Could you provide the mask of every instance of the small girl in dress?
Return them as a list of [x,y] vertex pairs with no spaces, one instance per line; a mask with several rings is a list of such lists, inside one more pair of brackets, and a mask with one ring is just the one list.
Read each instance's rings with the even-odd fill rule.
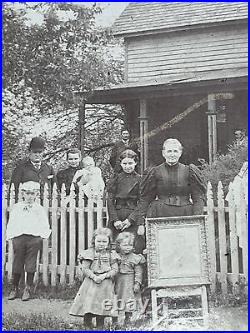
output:
[[95,231],[93,236],[92,247],[81,252],[78,257],[81,267],[80,267],[85,277],[83,282],[76,296],[73,304],[70,310],[70,314],[76,316],[84,316],[85,326],[92,329],[92,318],[96,316],[96,323],[98,328],[102,328],[104,325],[104,317],[116,317],[117,315],[114,307],[106,307],[105,302],[114,302],[114,277],[118,272],[118,261],[119,257],[116,252],[110,250],[111,230],[107,228],[100,228]]
[[142,265],[146,262],[144,257],[140,254],[133,253],[134,247],[134,235],[129,232],[123,232],[118,235],[116,242],[116,250],[120,255],[119,268],[119,272],[116,277],[116,281],[115,290],[117,297],[117,299],[125,305],[124,313],[119,313],[119,317],[123,317],[123,321],[125,315],[125,321],[129,321],[134,311],[138,313],[141,309],[142,300],[141,299],[141,293],[140,293],[143,275],[143,270]]

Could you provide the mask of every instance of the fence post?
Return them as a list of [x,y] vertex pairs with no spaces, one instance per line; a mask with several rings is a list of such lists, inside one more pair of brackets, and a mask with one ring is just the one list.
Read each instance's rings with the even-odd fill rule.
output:
[[229,187],[229,191],[227,197],[228,197],[229,217],[230,237],[230,248],[231,256],[232,276],[233,290],[235,290],[236,286],[237,281],[238,283],[239,277],[239,270],[238,249],[237,233],[236,226],[236,210],[234,194],[232,183],[230,181]]
[[5,274],[6,255],[6,235],[7,217],[7,188],[6,184],[3,184],[2,191],[2,279],[4,278]]
[[[46,286],[48,286],[48,273],[49,275],[48,266],[48,239],[43,239],[42,260],[42,269],[43,275],[42,273],[43,284]],[[46,182],[44,186],[43,197],[43,205],[49,220],[49,192],[48,185]]]
[[218,199],[218,217],[219,237],[220,259],[220,266],[221,286],[222,294],[225,295],[227,294],[227,250],[226,237],[225,218],[225,214],[224,195],[222,183],[223,182],[219,181],[218,186],[218,193],[217,191]]
[[52,212],[52,249],[51,247],[52,252],[51,279],[51,284],[52,286],[56,286],[57,278],[57,254],[58,248],[57,244],[58,230],[57,216],[58,200],[57,185],[55,184],[53,185],[52,198],[52,206],[51,204]]
[[208,232],[208,236],[209,254],[211,262],[211,292],[214,293],[216,289],[216,257],[215,244],[215,240],[214,211],[214,204],[213,197],[212,186],[210,182],[208,182],[207,187],[207,212],[208,216],[207,218]]
[[75,215],[76,210],[75,195],[75,188],[73,183],[72,183],[70,188],[69,207],[69,215],[70,235],[70,244],[69,263],[69,283],[72,284],[74,283],[75,261],[75,257],[76,249],[75,251],[76,245],[76,234]]
[[66,269],[67,265],[66,260],[67,253],[66,244],[66,217],[67,213],[66,192],[66,188],[64,183],[62,184],[61,193],[60,209],[61,215],[60,217],[61,221],[61,230],[60,251],[60,284],[65,285],[66,281]]
[[242,246],[243,266],[243,270],[246,281],[246,285],[248,281],[248,220],[247,216],[248,208],[248,204],[244,192],[245,194],[245,188],[244,190],[243,182],[241,182],[240,185],[240,191],[241,197],[239,211],[240,215],[240,219],[239,224],[240,222],[242,227],[241,240]]
[[[8,243],[8,280],[9,282],[12,278],[13,259],[13,247],[12,240],[9,240]],[[15,203],[15,188],[13,183],[12,183],[10,191],[10,196],[9,207],[10,212],[12,208],[12,207]]]

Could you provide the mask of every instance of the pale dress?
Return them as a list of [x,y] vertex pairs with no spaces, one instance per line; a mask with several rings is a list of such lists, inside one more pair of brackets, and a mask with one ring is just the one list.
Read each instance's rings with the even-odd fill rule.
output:
[[141,306],[141,292],[135,293],[134,288],[135,282],[138,282],[141,286],[143,275],[143,270],[142,265],[146,262],[144,257],[140,254],[128,253],[130,254],[126,254],[120,255],[119,271],[115,279],[116,280],[115,291],[118,300],[122,300],[125,304],[125,312],[133,312],[135,309],[140,312]]
[[[113,279],[118,271],[118,261],[119,257],[116,252],[97,252],[92,248],[81,252],[82,261],[81,268],[85,277],[83,282],[78,292],[70,309],[70,314],[76,316],[83,316],[88,313],[105,316],[118,316],[115,307],[105,307],[103,303],[107,300],[114,302],[114,283]],[[99,284],[95,283],[91,278],[94,272],[95,275],[107,273],[108,277]]]

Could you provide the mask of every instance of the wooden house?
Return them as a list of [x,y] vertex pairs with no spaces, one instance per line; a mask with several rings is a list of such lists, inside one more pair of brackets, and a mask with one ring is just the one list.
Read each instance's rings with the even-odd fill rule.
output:
[[241,2],[132,2],[126,8],[114,24],[113,29],[115,36],[124,38],[125,48],[125,79],[123,84],[103,89],[97,89],[87,103],[121,104],[125,106],[128,124],[134,137],[140,138],[142,157],[142,169],[163,162],[161,155],[162,143],[166,138],[173,137],[178,138],[184,146],[183,162],[196,162],[199,157],[211,162],[217,152],[225,152],[228,144],[233,141],[235,128],[247,128],[247,80],[248,58],[248,38],[247,33],[248,3]]

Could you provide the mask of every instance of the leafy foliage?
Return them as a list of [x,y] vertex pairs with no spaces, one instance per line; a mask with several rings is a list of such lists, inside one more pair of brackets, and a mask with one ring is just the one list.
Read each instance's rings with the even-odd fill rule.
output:
[[245,136],[240,144],[236,142],[229,146],[227,154],[218,155],[214,162],[210,165],[206,163],[203,166],[203,173],[207,181],[210,181],[214,189],[217,185],[221,179],[226,194],[228,192],[228,188],[229,184],[239,172],[244,162],[248,160],[248,140]]
[[[71,3],[62,3],[24,3],[20,8],[11,3],[4,3],[3,8],[3,144],[4,178],[8,179],[15,162],[24,156],[25,148],[33,135],[42,135],[47,141],[47,157],[54,166],[60,167],[63,153],[68,147],[77,146],[78,138],[78,104],[73,94],[79,91],[83,92],[87,98],[97,86],[107,86],[121,82],[122,78],[123,61],[115,60],[111,51],[119,46],[114,40],[109,29],[102,29],[95,26],[95,17],[102,11],[97,5],[87,6]],[[120,107],[95,106],[86,110],[86,152],[96,151],[114,140],[119,125],[123,120],[123,113]],[[43,16],[42,24],[31,24],[28,20],[26,15],[30,10]],[[107,148],[103,148],[107,150],[100,154],[106,156],[108,152]]]

